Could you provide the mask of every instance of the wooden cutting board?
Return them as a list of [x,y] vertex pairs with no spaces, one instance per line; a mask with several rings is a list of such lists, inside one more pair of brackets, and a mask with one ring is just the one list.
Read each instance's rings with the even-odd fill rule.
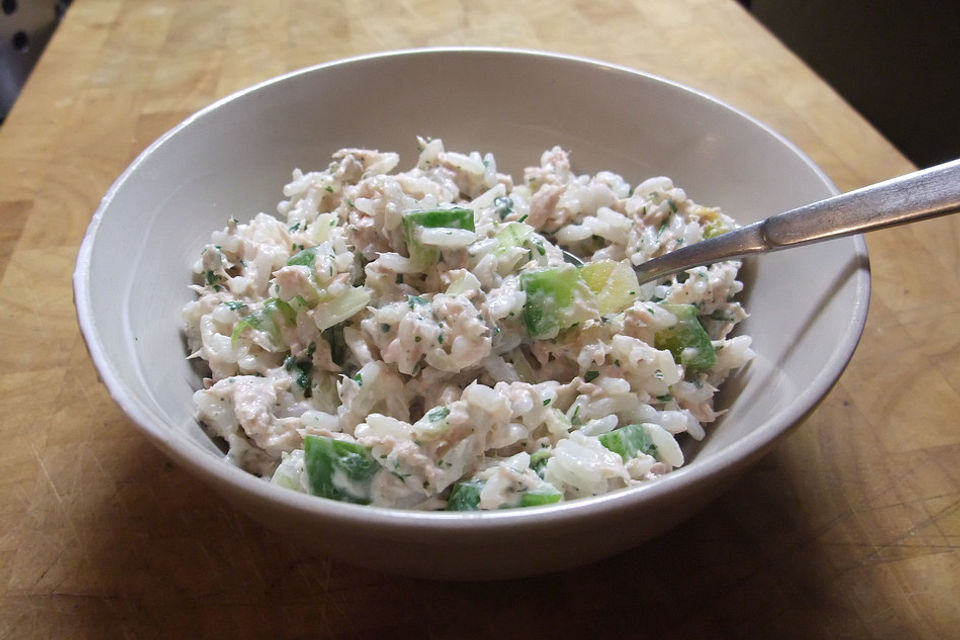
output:
[[661,538],[607,561],[559,574],[494,584],[441,584],[386,575],[308,556],[285,539],[254,524],[160,454],[136,431],[100,386],[76,327],[70,278],[80,238],[102,195],[127,164],[157,136],[197,109],[231,92],[285,71],[345,56],[396,48],[464,44],[526,47],[587,56],[646,70],[712,93],[767,123],[800,145],[844,191],[913,169],[895,149],[732,0],[475,2],[316,2],[76,0],[0,132],[0,579],[0,638],[163,637],[546,637],[832,637],[950,638],[960,631],[958,543],[960,539],[960,222],[944,218],[869,236],[874,288],[867,330],[848,370],[814,415],[719,500]]

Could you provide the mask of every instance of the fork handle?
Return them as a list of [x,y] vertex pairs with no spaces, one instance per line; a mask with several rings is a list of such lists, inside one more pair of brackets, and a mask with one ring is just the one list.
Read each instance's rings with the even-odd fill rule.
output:
[[799,207],[704,241],[689,245],[650,260],[634,267],[641,283],[697,266],[759,253],[770,252],[917,221],[960,211],[960,159],[959,159]]

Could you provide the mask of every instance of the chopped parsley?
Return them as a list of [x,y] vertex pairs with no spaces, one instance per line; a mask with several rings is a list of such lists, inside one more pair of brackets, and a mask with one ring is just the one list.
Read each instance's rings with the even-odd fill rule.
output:
[[493,203],[495,208],[495,211],[501,220],[502,220],[508,215],[513,212],[513,208],[514,204],[511,198],[505,196],[501,196],[494,199]]
[[312,394],[312,382],[311,377],[313,366],[312,360],[310,358],[309,348],[307,358],[298,360],[291,356],[287,356],[284,361],[284,367],[293,377],[297,385],[308,399]]
[[664,220],[658,228],[656,236],[656,240],[657,238],[658,242],[669,225],[669,217]]

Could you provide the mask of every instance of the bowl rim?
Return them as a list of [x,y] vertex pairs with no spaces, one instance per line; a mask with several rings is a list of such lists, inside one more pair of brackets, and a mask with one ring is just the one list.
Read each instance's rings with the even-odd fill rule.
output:
[[866,321],[871,287],[867,247],[862,235],[853,236],[855,267],[855,298],[849,323],[842,330],[842,341],[810,384],[786,407],[769,417],[733,446],[726,447],[692,467],[683,466],[655,480],[606,494],[547,506],[484,512],[433,512],[349,504],[283,489],[223,461],[213,465],[210,453],[171,430],[154,426],[163,421],[126,390],[123,379],[112,365],[92,315],[90,269],[97,232],[105,214],[119,190],[154,151],[191,124],[228,103],[291,78],[358,63],[391,58],[456,55],[498,55],[539,59],[565,65],[594,66],[673,87],[735,114],[773,137],[806,165],[834,195],[840,192],[827,175],[795,144],[753,116],[703,91],[646,71],[588,57],[524,48],[477,46],[439,46],[382,51],[323,62],[277,75],[228,95],[195,112],[151,143],[127,166],[104,195],[92,217],[78,251],[73,280],[74,301],[81,333],[91,358],[111,398],[150,440],[180,465],[221,489],[235,488],[259,502],[297,511],[302,515],[345,525],[388,527],[396,532],[431,530],[435,533],[540,528],[625,509],[696,489],[741,470],[766,453],[778,438],[802,421],[828,393],[844,371],[858,343]]

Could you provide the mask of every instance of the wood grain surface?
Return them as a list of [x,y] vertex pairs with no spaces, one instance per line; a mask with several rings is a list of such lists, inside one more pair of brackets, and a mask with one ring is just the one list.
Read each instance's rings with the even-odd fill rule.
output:
[[128,163],[160,133],[217,98],[285,71],[354,54],[430,45],[518,46],[588,56],[649,71],[712,93],[764,121],[798,144],[845,190],[912,170],[895,149],[732,0],[614,1],[610,0],[338,2],[230,0],[75,0],[0,133],[0,638],[493,637],[882,638],[956,638],[960,632],[960,427],[960,222],[944,218],[869,236],[874,289],[867,328],[849,369],[817,411],[719,500],[663,537],[615,558],[565,573],[503,583],[443,584],[385,575],[310,556],[238,513],[154,449],[110,400],[85,352],[76,324],[70,279],[79,242],[102,194]]

